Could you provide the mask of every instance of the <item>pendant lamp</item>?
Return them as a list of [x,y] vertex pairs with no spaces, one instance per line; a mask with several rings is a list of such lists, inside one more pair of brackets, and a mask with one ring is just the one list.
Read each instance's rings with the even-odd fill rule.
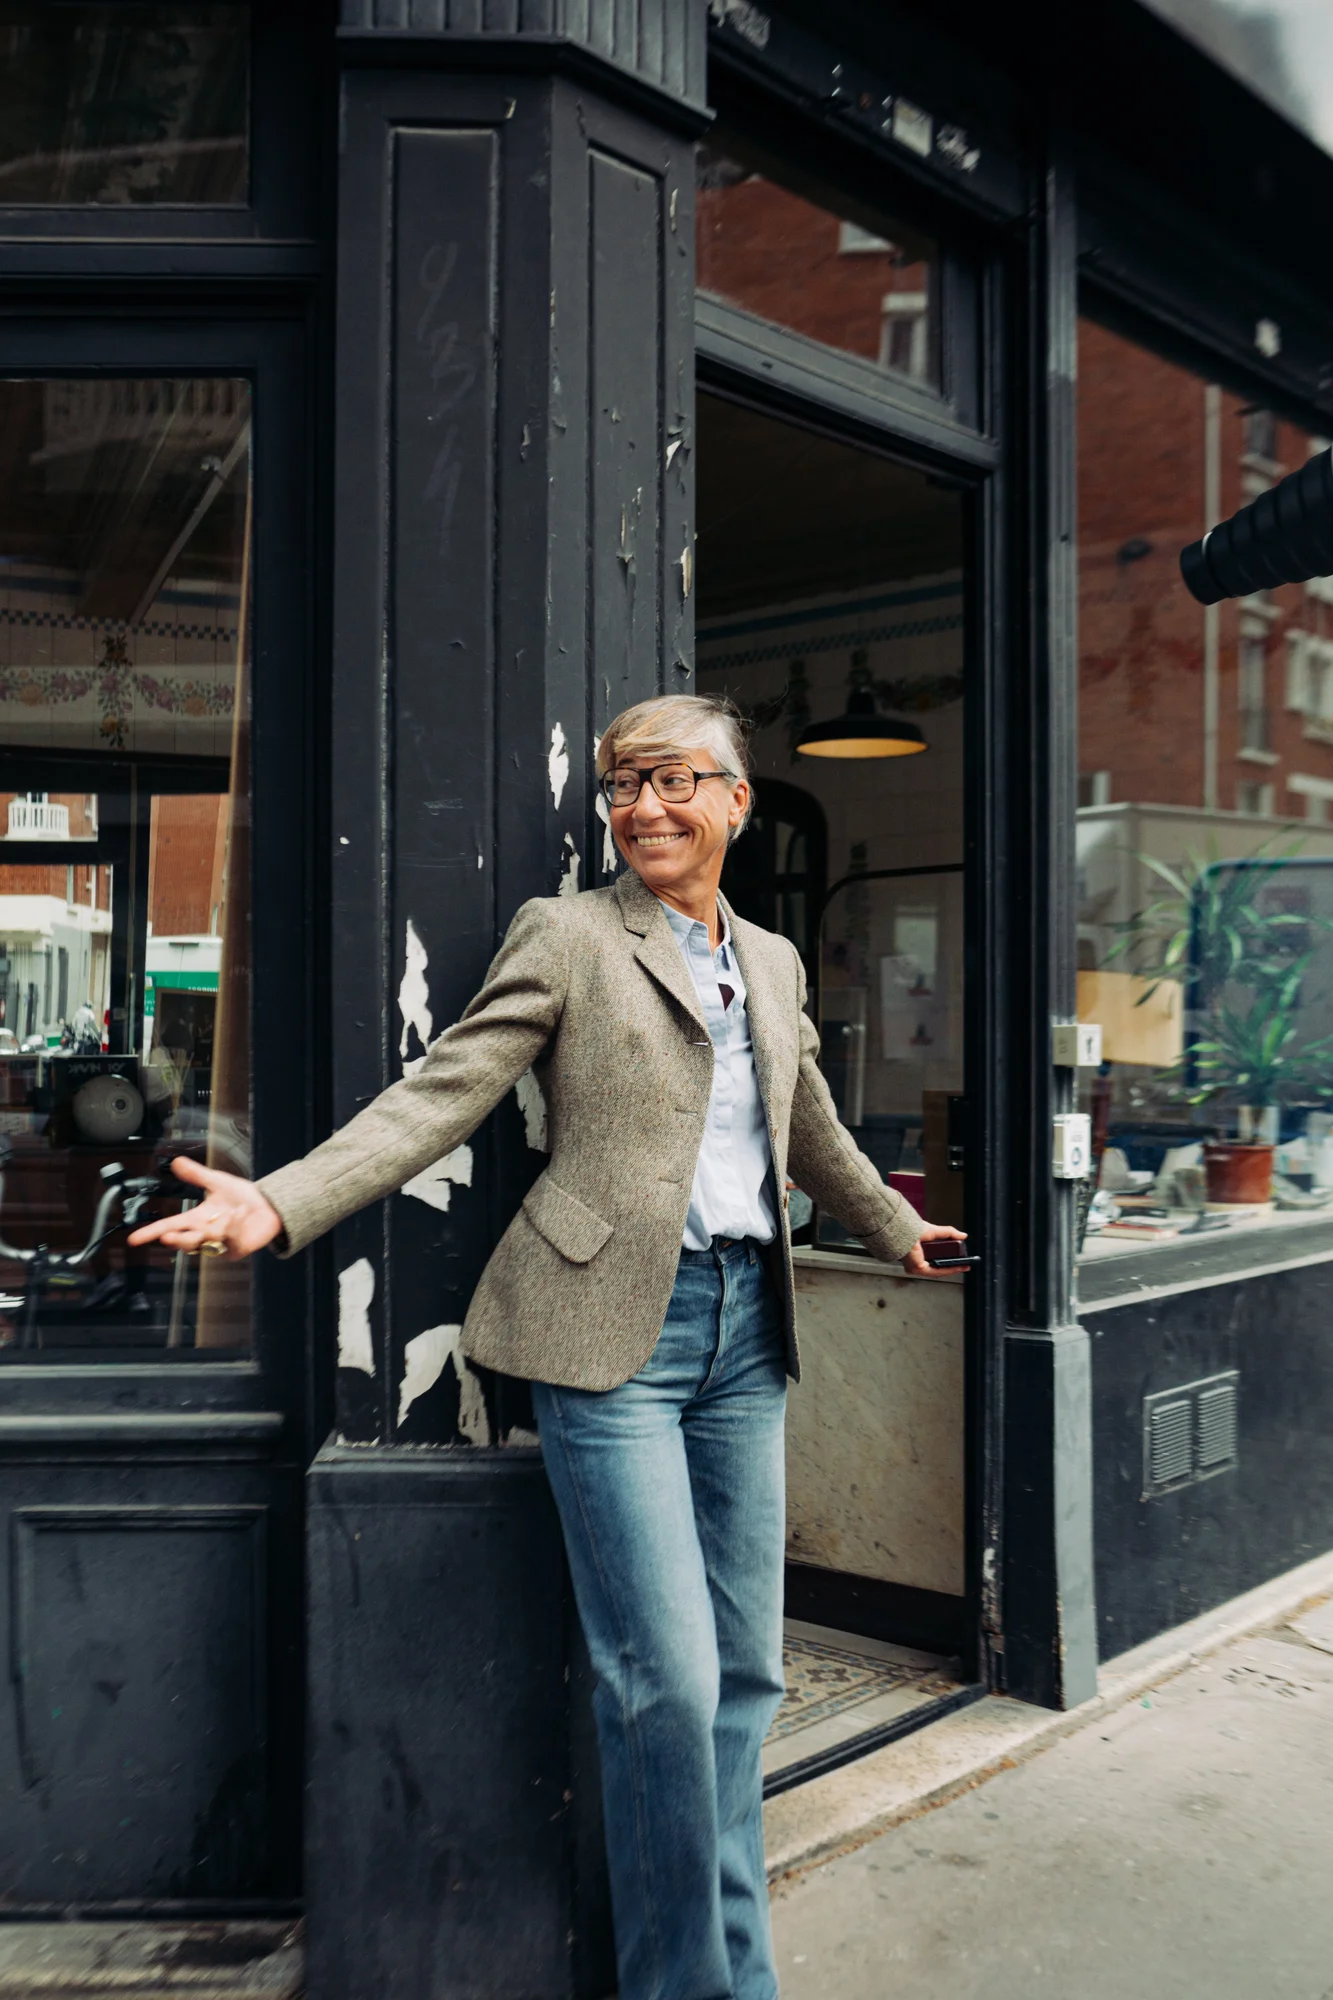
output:
[[800,734],[796,747],[800,754],[822,758],[865,759],[907,756],[925,751],[929,747],[921,730],[911,722],[883,717],[877,711],[874,694],[863,685],[850,692],[845,715],[835,719],[808,725]]

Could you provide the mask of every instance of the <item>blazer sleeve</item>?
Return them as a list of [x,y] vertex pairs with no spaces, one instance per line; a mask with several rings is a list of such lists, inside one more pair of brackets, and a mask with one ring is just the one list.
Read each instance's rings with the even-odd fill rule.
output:
[[418,1071],[389,1087],[348,1123],[305,1156],[262,1178],[257,1185],[283,1220],[286,1239],[279,1254],[292,1256],[353,1212],[390,1193],[464,1142],[539,1056],[559,1024],[568,986],[568,940],[553,899],[534,899],[520,908],[480,990],[457,1023],[433,1041]]
[[787,1169],[798,1186],[882,1261],[899,1262],[920,1238],[925,1223],[905,1197],[888,1187],[841,1122],[818,1062],[819,1035],[806,1010],[805,972],[793,948],[798,977],[800,1050],[798,1075],[792,1106]]

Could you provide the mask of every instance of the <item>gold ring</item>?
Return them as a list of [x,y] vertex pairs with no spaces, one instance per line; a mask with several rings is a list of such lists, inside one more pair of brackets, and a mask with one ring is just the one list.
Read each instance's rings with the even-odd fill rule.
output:
[[216,1257],[225,1255],[227,1250],[226,1242],[216,1239],[209,1239],[202,1242],[200,1246],[200,1254],[205,1256]]

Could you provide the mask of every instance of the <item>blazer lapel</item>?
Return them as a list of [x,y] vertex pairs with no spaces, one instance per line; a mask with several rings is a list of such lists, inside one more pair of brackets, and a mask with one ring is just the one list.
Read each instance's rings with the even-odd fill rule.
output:
[[773,1084],[776,1058],[784,1042],[790,1043],[793,1035],[792,1009],[782,1002],[767,971],[762,950],[756,949],[751,927],[740,924],[729,905],[725,905],[730,926],[732,942],[745,984],[747,1009],[758,1082],[771,1129],[775,1126]]
[[634,952],[638,961],[656,982],[669,993],[697,1024],[703,1036],[708,1039],[708,1031],[691,977],[660,902],[632,870],[617,879],[615,888],[626,930],[639,938]]

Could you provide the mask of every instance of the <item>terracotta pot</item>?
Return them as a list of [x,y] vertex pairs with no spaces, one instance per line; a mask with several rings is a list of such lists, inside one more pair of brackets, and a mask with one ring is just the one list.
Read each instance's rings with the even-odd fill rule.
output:
[[1274,1147],[1270,1144],[1250,1144],[1226,1141],[1204,1144],[1203,1151],[1208,1198],[1210,1202],[1240,1204],[1265,1203],[1272,1197]]

